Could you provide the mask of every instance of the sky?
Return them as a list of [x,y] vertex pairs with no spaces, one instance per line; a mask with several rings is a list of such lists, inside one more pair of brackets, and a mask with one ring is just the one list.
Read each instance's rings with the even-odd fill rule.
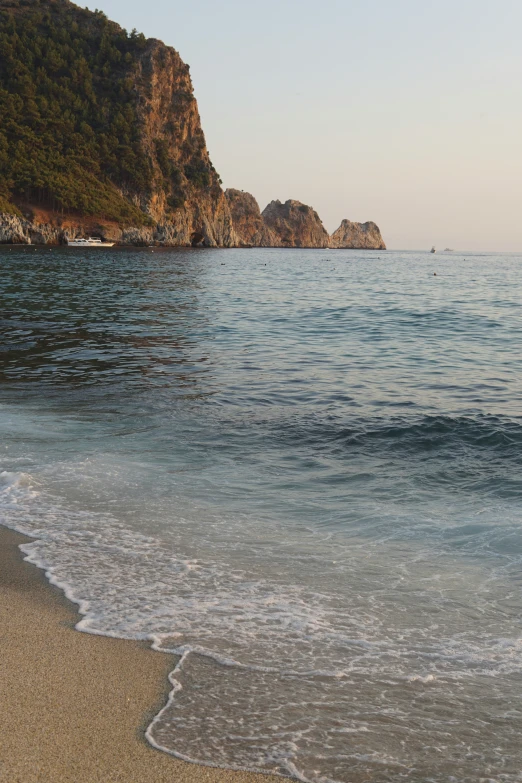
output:
[[297,199],[314,207],[330,233],[345,219],[377,222],[390,249],[452,248],[466,250],[522,251],[522,0],[336,0],[147,0],[92,0],[87,7],[98,8],[130,31],[133,27],[176,48],[190,67],[208,149],[225,186],[252,192],[262,208],[272,199]]

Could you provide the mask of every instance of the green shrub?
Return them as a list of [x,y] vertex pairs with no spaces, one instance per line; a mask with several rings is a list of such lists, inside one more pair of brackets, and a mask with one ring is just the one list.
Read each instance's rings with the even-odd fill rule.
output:
[[22,217],[22,214],[19,209],[5,198],[0,195],[0,214],[10,214],[14,215],[18,217]]
[[205,188],[209,187],[211,181],[209,167],[202,158],[193,158],[191,162],[184,166],[184,173],[188,180],[194,185],[198,187]]
[[181,196],[169,196],[167,199],[167,203],[170,208],[174,210],[181,209],[184,205],[185,199]]

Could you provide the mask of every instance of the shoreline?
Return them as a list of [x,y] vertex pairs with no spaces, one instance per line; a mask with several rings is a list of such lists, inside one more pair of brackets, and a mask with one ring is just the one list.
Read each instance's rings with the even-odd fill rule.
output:
[[[113,247],[104,249],[128,249],[132,248],[138,250],[150,249],[213,250],[286,250],[323,250],[369,252],[387,252],[389,248],[353,247],[284,246],[234,245],[229,246],[219,245],[181,245],[167,244],[156,241],[151,244],[125,243],[114,242]],[[90,248],[58,243],[42,243],[22,242],[16,243],[0,242],[0,247],[18,248],[64,248],[84,250]],[[430,250],[422,250],[418,251],[405,251],[408,252],[424,252],[431,254]],[[439,255],[444,252],[461,252],[459,251],[442,251],[436,251]],[[389,251],[393,252],[403,252],[401,251]]]
[[18,546],[31,539],[0,525],[0,689],[2,704],[0,715],[0,782],[5,783],[113,783],[168,783],[269,783],[278,779],[268,775],[203,766],[181,760],[153,748],[145,738],[145,730],[167,700],[171,687],[167,676],[175,668],[176,656],[153,651],[148,642],[124,640],[79,632],[74,627],[81,617],[61,589],[50,584],[42,570],[24,561]]

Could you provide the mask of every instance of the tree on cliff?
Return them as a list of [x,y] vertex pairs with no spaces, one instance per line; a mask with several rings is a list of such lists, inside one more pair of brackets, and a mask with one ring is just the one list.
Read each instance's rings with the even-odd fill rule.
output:
[[0,0],[0,197],[5,205],[12,196],[63,211],[73,210],[140,225],[150,220],[120,192],[142,192],[151,186],[152,163],[142,147],[133,96],[132,66],[147,40],[134,31],[129,35],[99,12],[92,13],[60,0],[45,2],[17,0]]

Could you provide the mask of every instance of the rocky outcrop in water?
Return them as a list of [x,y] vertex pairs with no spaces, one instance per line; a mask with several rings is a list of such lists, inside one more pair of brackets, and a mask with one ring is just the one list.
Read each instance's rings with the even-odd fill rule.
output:
[[329,236],[318,215],[313,208],[295,200],[288,200],[283,204],[278,199],[268,204],[262,214],[265,225],[269,228],[278,239],[281,247],[324,248],[328,247],[329,241]]
[[337,230],[330,237],[330,248],[363,249],[374,249],[385,250],[386,246],[382,238],[379,228],[374,222],[357,223],[344,219]]
[[280,239],[266,224],[261,214],[259,206],[254,196],[243,191],[228,188],[225,192],[231,214],[234,229],[240,245],[247,247],[251,246],[262,247],[277,247],[282,246]]
[[386,249],[377,225],[371,221],[364,224],[343,220],[339,229],[329,237],[320,218],[313,208],[295,200],[289,200],[284,203],[272,201],[261,214],[256,199],[249,193],[229,188],[225,194],[228,200],[235,232],[242,246],[275,247],[286,247],[366,249]]

